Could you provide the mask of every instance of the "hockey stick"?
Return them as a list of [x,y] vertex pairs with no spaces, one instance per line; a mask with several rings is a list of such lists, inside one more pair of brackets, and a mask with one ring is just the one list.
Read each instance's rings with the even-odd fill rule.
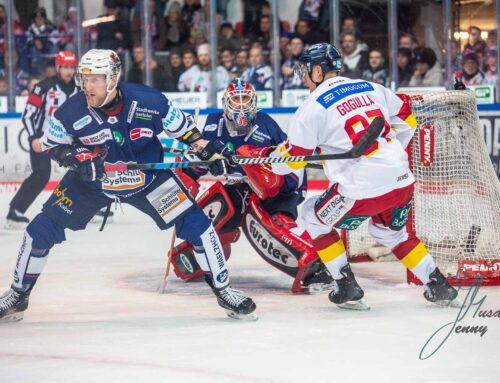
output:
[[[164,294],[171,265],[171,261],[173,253],[174,246],[176,238],[176,229],[174,228],[172,235],[171,242],[168,254],[167,264],[166,266],[164,275],[159,287],[158,292],[160,294]],[[200,111],[200,107],[196,107],[195,110],[194,120],[195,124],[197,123]],[[175,149],[178,151],[182,151],[182,149]]]
[[[356,144],[348,152],[337,154],[315,155],[280,157],[269,157],[255,158],[251,157],[233,156],[232,160],[239,165],[247,165],[277,163],[300,162],[322,161],[329,160],[352,159],[361,157],[365,151],[369,148],[378,137],[384,128],[385,120],[381,117],[376,117],[372,122],[364,134]],[[189,161],[185,162],[156,163],[140,164],[123,164],[105,165],[105,172],[133,170],[151,170],[170,169],[192,167],[205,167],[210,165],[214,161]]]
[[[163,147],[163,151],[168,153],[172,153],[184,155],[196,155],[196,152],[192,150],[184,149],[173,148],[167,147]],[[322,170],[323,169],[323,165],[319,164],[311,163],[306,165],[306,168]]]

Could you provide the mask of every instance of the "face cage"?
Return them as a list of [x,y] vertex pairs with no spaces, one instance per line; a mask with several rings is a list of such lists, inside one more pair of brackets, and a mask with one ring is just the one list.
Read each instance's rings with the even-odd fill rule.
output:
[[[257,99],[254,91],[238,92],[233,91],[225,93],[223,99],[224,115],[226,119],[228,132],[229,132],[230,136],[239,136],[248,134],[248,133],[253,125],[257,112]],[[248,101],[243,101],[243,96],[247,96],[249,97]]]

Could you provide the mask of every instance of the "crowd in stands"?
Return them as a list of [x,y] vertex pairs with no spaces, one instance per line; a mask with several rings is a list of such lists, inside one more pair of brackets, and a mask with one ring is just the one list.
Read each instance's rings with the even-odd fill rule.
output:
[[[218,55],[218,63],[211,63],[209,39],[209,0],[155,0],[149,0],[151,19],[150,31],[154,53],[150,58],[153,86],[165,92],[188,91],[211,91],[210,69],[216,64],[216,89],[221,90],[233,79],[239,77],[253,84],[257,90],[271,90],[276,80],[272,68],[271,35],[272,26],[270,3],[265,0],[242,0],[243,10],[242,21],[234,23],[226,20],[228,0],[216,0],[217,15],[216,19]],[[57,24],[48,19],[45,9],[40,7],[30,15],[17,8],[20,21],[14,20],[15,47],[13,54],[16,94],[26,95],[38,80],[54,74],[54,57],[59,50],[76,51],[75,37],[77,18],[77,9],[69,6]],[[124,62],[131,62],[124,72],[124,79],[142,83],[145,58],[141,35],[144,29],[139,2],[132,0],[104,0],[106,21],[83,29],[84,49],[97,48],[112,49],[119,53]],[[282,89],[300,89],[306,86],[294,74],[294,68],[304,47],[320,42],[329,40],[327,0],[303,0],[299,9],[297,21],[293,27],[287,20],[279,20],[280,35],[279,39],[280,73],[279,84]],[[342,54],[344,63],[341,75],[352,78],[361,78],[388,86],[391,80],[388,68],[388,52],[380,47],[368,45],[358,29],[355,16],[347,16],[342,19],[339,49]],[[496,32],[491,30],[486,41],[481,38],[481,30],[473,25],[469,30],[469,38],[462,50],[458,41],[451,41],[453,75],[466,85],[494,85],[497,75]],[[397,56],[399,86],[443,86],[445,81],[444,58],[438,57],[433,49],[423,46],[412,34],[401,34]],[[7,79],[9,61],[6,46],[6,14],[4,5],[0,5],[0,95],[7,94],[9,85]]]

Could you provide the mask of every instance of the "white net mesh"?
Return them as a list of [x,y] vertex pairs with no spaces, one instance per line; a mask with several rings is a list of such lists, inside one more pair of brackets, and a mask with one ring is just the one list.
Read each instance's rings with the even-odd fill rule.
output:
[[[490,260],[500,259],[500,183],[493,168],[483,139],[476,107],[474,95],[468,91],[449,91],[412,95],[413,110],[419,125],[414,137],[411,149],[413,170],[416,180],[413,214],[413,223],[417,234],[431,252],[442,272],[452,276],[456,275],[459,260]],[[348,250],[351,257],[365,253],[375,244],[368,233],[366,221],[358,230],[348,233]],[[419,130],[434,128],[434,142],[433,159],[429,166],[424,166],[423,162],[430,152],[426,152],[425,139]]]

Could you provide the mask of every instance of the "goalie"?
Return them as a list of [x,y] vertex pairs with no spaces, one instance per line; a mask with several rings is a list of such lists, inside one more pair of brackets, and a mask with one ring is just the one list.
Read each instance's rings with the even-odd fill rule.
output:
[[[319,258],[306,231],[298,227],[295,221],[297,217],[297,206],[304,200],[306,177],[304,169],[283,176],[272,173],[270,165],[250,165],[231,167],[224,161],[219,161],[216,167],[212,166],[210,170],[213,175],[226,175],[228,181],[224,186],[217,181],[198,201],[199,205],[212,220],[221,240],[226,258],[230,256],[232,244],[240,238],[240,227],[250,243],[263,259],[278,269],[294,278],[292,292],[319,291],[332,282],[331,276]],[[256,96],[253,86],[237,78],[227,88],[223,96],[223,112],[208,115],[202,134],[205,140],[219,140],[224,143],[230,152],[236,151],[239,155],[256,157],[266,155],[277,145],[285,141],[287,137],[277,124],[269,115],[256,111]],[[193,255],[193,248],[185,241],[174,249],[171,260],[176,275],[184,280],[191,280],[203,276]],[[208,172],[204,169],[190,168],[183,171],[183,177],[190,176],[194,181]]]

